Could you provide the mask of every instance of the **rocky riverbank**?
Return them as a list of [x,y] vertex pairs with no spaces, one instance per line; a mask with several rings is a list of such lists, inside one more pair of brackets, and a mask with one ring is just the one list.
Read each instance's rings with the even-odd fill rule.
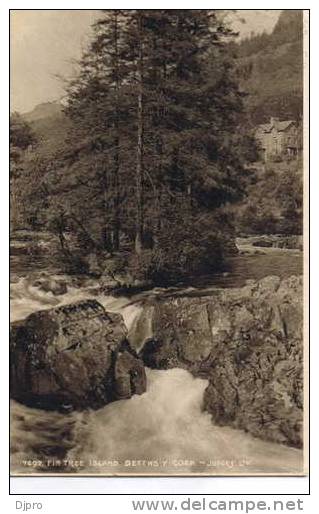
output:
[[264,254],[270,251],[278,250],[299,251],[303,251],[303,237],[300,235],[285,235],[276,234],[272,235],[258,235],[242,237],[236,237],[236,245],[238,250],[241,255],[257,254]]
[[139,353],[146,366],[155,369],[164,369],[180,367],[209,380],[204,399],[204,409],[211,413],[213,422],[220,425],[228,425],[243,429],[260,438],[298,447],[302,447],[303,359],[302,330],[303,326],[302,301],[302,278],[293,276],[282,280],[274,275],[259,281],[250,281],[245,287],[236,289],[218,290],[209,297],[168,299],[156,301],[145,308],[130,335],[130,341]]
[[210,290],[209,295],[168,297],[143,296],[143,308],[127,333],[121,316],[106,312],[97,301],[86,301],[37,312],[12,326],[11,351],[11,390],[13,397],[32,405],[81,408],[102,406],[112,401],[143,393],[146,389],[144,366],[158,370],[181,368],[209,381],[204,396],[203,408],[211,414],[213,423],[242,429],[259,438],[300,448],[302,444],[303,411],[302,374],[303,347],[302,342],[302,276],[285,277],[269,276],[259,281],[249,280],[244,287]]

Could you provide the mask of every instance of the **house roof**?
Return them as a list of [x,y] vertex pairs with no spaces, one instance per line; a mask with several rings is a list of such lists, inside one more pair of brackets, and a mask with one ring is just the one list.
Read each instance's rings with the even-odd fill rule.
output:
[[278,132],[280,132],[286,130],[290,125],[296,123],[292,120],[280,121],[275,119],[270,121],[272,122],[264,124],[260,124],[257,128],[258,131],[261,132],[267,133],[271,132],[272,128],[276,128]]
[[278,131],[283,131],[290,126],[290,125],[295,123],[294,120],[288,120],[286,121],[278,121],[276,125]]

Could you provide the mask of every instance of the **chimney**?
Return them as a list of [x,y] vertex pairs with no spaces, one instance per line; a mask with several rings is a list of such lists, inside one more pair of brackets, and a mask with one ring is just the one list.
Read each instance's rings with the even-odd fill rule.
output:
[[279,121],[279,118],[275,117],[271,117],[270,120],[270,125],[272,126],[276,125],[274,124]]

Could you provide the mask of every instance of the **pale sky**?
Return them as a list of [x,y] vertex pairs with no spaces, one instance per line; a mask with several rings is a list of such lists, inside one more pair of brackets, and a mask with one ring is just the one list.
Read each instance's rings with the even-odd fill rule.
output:
[[[11,83],[11,110],[26,112],[32,110],[37,104],[58,99],[63,95],[63,84],[57,79],[56,75],[70,76],[75,68],[71,61],[79,58],[90,37],[90,27],[92,23],[99,15],[99,11],[95,10],[11,10],[11,63],[10,67]],[[240,32],[242,38],[254,31],[256,33],[265,30],[269,32],[273,29],[281,10],[242,10],[235,13],[234,28]],[[244,19],[245,23],[240,22],[240,18]]]

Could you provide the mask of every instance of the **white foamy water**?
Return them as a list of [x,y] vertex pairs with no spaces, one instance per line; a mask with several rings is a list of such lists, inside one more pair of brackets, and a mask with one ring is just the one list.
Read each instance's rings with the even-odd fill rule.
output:
[[98,295],[94,292],[95,288],[94,285],[80,289],[75,287],[69,286],[66,294],[60,296],[56,296],[51,292],[45,292],[34,286],[28,278],[23,277],[17,282],[11,285],[10,295],[11,299],[10,304],[11,322],[23,319],[33,312],[59,306],[86,299],[93,298],[100,302],[104,306],[106,310],[113,312],[121,312],[128,330],[141,311],[141,307],[132,304],[130,300],[123,297],[115,298],[110,296]]
[[163,371],[147,370],[148,390],[142,395],[110,404],[96,412],[91,412],[86,415],[76,429],[76,446],[67,454],[70,459],[83,459],[83,472],[88,473],[217,473],[251,472],[280,473],[299,472],[301,464],[301,451],[278,445],[260,441],[240,431],[228,428],[212,426],[210,414],[202,411],[202,397],[208,381],[192,377],[187,371],[180,369]]
[[[166,371],[147,370],[147,391],[142,395],[112,403],[97,411],[64,414],[33,409],[12,401],[11,416],[12,473],[53,473],[118,474],[182,474],[189,473],[218,474],[283,473],[302,473],[302,451],[259,440],[241,431],[225,427],[217,427],[212,424],[210,415],[202,410],[203,394],[208,382],[194,377],[185,370],[174,369]],[[93,297],[102,303],[107,310],[121,312],[129,329],[141,311],[140,307],[125,298],[116,298],[94,295],[93,287],[84,289],[70,288],[67,294],[57,297],[50,293],[45,293],[32,286],[27,279],[20,279],[12,288],[12,320],[22,319],[34,311]]]

